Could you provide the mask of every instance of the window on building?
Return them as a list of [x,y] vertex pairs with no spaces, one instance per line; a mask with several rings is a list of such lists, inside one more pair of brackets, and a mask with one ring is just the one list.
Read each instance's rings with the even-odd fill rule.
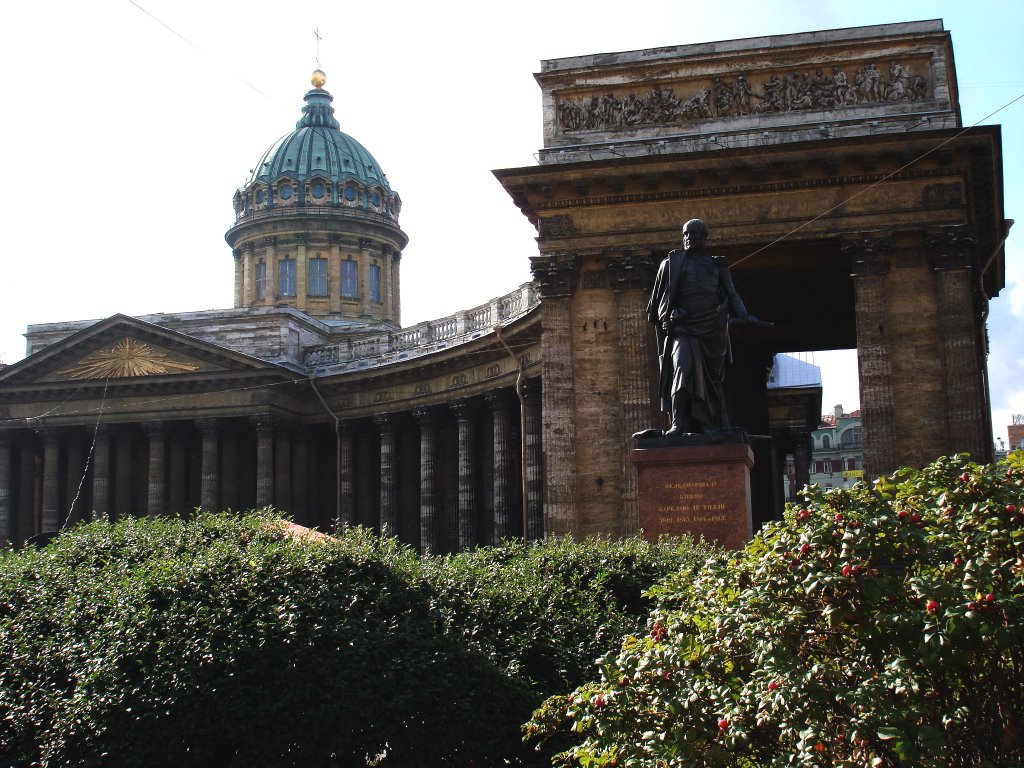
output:
[[358,275],[357,266],[357,262],[348,260],[341,263],[341,297],[354,298],[358,296],[358,283],[357,279]]
[[846,460],[846,470],[858,470],[858,459],[855,457],[848,457]]
[[279,295],[282,297],[294,297],[296,294],[296,280],[295,259],[284,259],[279,262]]
[[308,289],[308,295],[313,296],[328,296],[328,283],[327,260],[323,258],[314,258],[309,260]]
[[255,279],[256,299],[261,300],[265,298],[266,292],[266,264],[263,262],[258,262],[255,266]]
[[851,448],[860,447],[862,442],[861,431],[861,426],[853,426],[843,432],[840,438],[840,446],[843,448]]
[[381,268],[377,265],[371,265],[369,269],[369,276],[370,284],[369,288],[371,301],[377,302],[381,302],[381,280],[380,282]]
[[826,434],[822,436],[821,441],[821,445],[822,449],[826,449],[827,450],[831,448],[831,440],[830,436]]
[[815,473],[822,474],[827,472],[826,465],[828,463],[821,461],[814,461]]

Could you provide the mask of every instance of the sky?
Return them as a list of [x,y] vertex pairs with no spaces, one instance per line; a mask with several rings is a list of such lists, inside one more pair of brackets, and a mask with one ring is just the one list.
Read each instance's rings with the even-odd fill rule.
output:
[[[393,0],[386,2],[132,0],[56,1],[6,5],[0,40],[0,147],[5,148],[6,182],[0,186],[3,225],[0,291],[0,361],[11,364],[23,358],[27,324],[231,307],[233,300],[233,259],[222,235],[233,224],[232,196],[269,145],[294,128],[313,68],[323,68],[341,128],[371,151],[402,199],[401,227],[411,239],[402,259],[403,325],[410,325],[484,303],[530,280],[528,257],[536,251],[535,232],[490,171],[533,165],[542,142],[541,92],[533,76],[544,59],[797,32],[940,18],[952,35],[964,124],[1002,124],[1006,218],[1024,218],[1024,98],[1006,106],[1024,93],[1019,42],[1024,38],[1024,4],[1017,0],[894,2],[878,0],[736,0],[722,5],[652,0],[639,5],[601,0],[523,0],[507,3]],[[1005,438],[1011,415],[1024,411],[1024,220],[1006,243],[1007,286],[991,304],[989,365],[995,435]],[[823,410],[859,408],[854,352],[804,355],[824,370]]]

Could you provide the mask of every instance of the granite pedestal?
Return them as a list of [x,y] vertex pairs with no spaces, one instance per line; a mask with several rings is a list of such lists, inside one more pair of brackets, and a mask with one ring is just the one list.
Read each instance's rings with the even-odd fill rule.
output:
[[741,549],[753,537],[750,473],[753,463],[753,453],[744,436],[716,443],[702,436],[686,436],[681,438],[638,439],[630,455],[637,472],[639,503],[639,525],[646,539],[653,541],[662,535],[688,534],[714,541],[727,548]]

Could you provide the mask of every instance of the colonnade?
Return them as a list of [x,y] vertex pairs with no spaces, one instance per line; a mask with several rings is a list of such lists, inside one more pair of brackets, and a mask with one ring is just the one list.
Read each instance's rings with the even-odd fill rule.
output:
[[512,389],[495,389],[482,395],[337,422],[288,420],[270,412],[241,417],[108,422],[97,426],[53,425],[0,429],[0,542],[19,544],[40,533],[56,531],[82,520],[187,514],[195,510],[242,510],[272,506],[301,524],[330,531],[335,525],[363,525],[394,536],[426,553],[448,552],[519,536],[539,538],[543,530],[539,378],[524,383],[521,400]]

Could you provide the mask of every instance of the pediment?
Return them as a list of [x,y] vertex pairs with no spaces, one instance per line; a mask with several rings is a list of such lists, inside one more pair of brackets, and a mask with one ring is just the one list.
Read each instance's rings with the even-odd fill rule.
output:
[[285,372],[280,366],[130,317],[115,315],[55,343],[19,362],[0,371],[0,384],[19,385],[64,383],[74,381],[103,380],[109,381],[138,380],[172,377],[204,377],[210,374],[278,371]]

